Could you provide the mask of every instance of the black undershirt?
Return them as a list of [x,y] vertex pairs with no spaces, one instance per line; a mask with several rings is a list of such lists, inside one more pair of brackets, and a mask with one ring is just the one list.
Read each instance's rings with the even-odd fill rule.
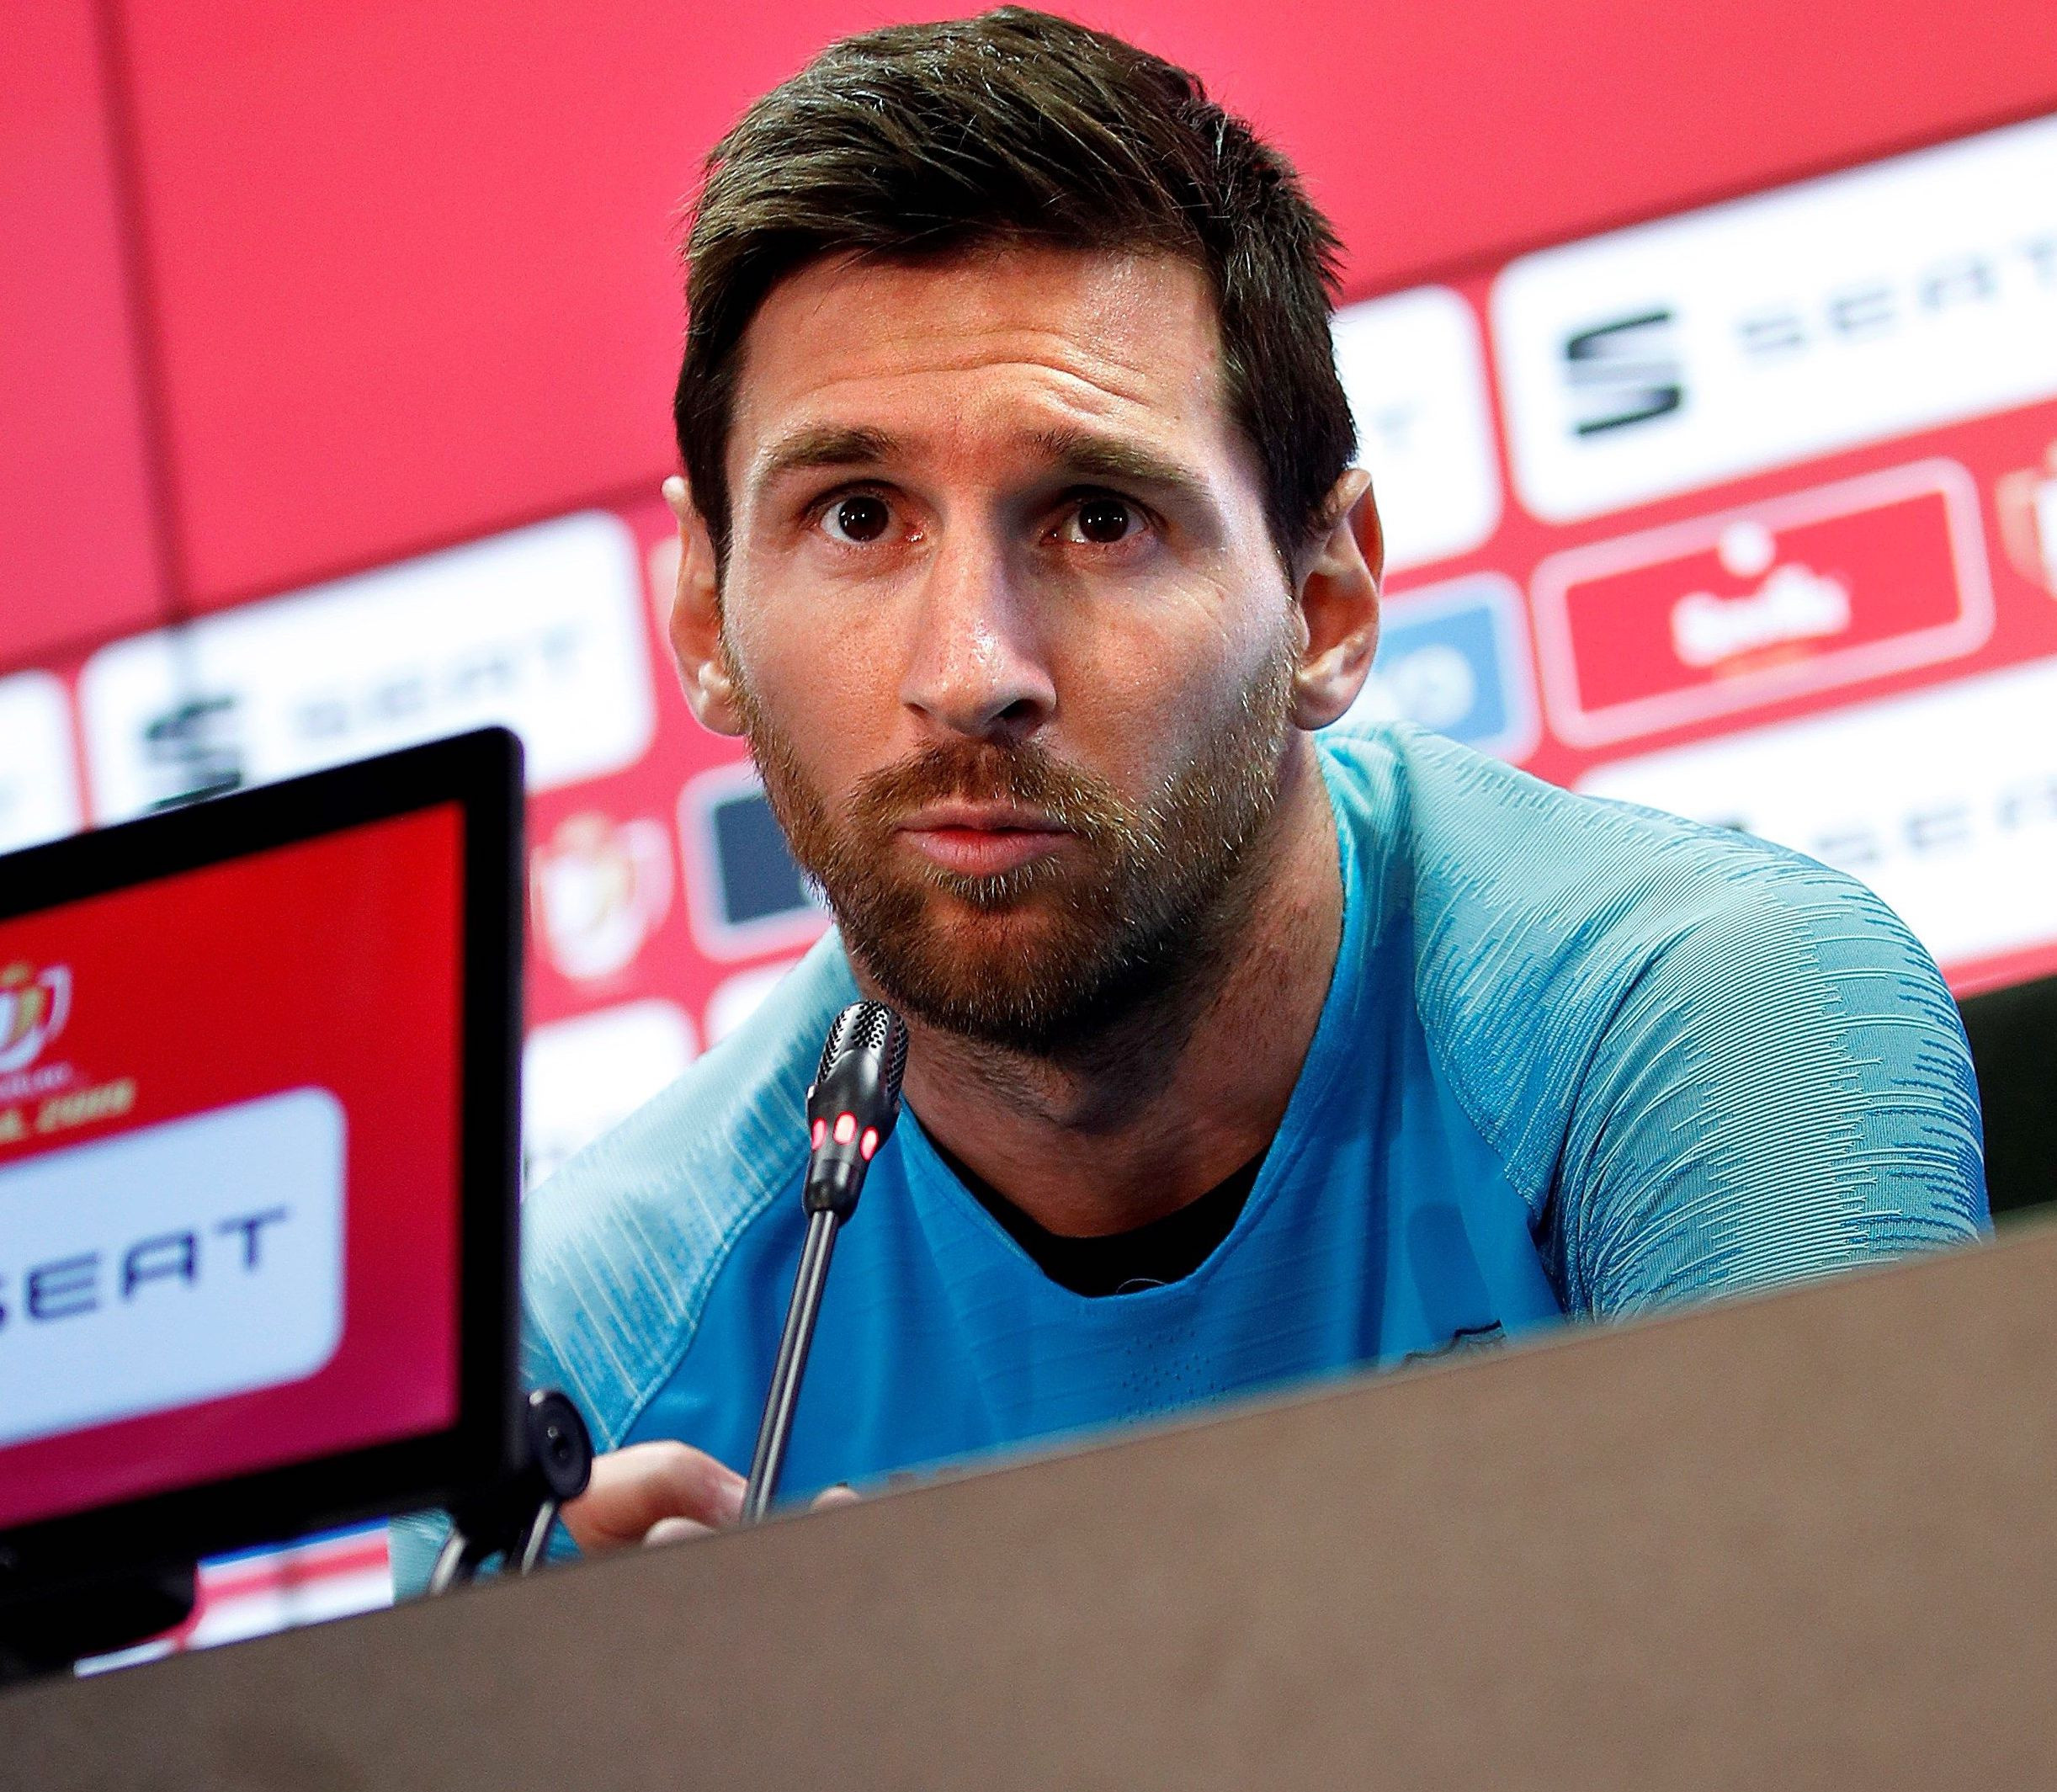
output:
[[1048,1277],[1073,1292],[1092,1298],[1128,1293],[1175,1282],[1193,1273],[1230,1233],[1246,1203],[1263,1160],[1261,1153],[1202,1195],[1172,1213],[1135,1229],[1107,1236],[1077,1237],[1056,1235],[1044,1228],[938,1146],[938,1151],[969,1189]]

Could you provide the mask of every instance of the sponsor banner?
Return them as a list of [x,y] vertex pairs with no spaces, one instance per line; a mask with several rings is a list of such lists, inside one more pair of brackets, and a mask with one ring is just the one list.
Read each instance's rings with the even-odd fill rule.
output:
[[0,1171],[0,1443],[12,1443],[301,1380],[334,1356],[343,1332],[344,1119],[341,1104],[325,1089],[301,1088],[45,1154]]
[[0,678],[0,853],[72,833],[82,825],[73,752],[69,707],[61,682],[50,673],[31,671]]
[[1544,686],[1553,727],[1573,745],[1596,746],[1966,654],[1987,640],[1994,621],[1992,598],[1974,482],[1955,463],[1935,460],[1565,552],[1544,560],[1533,576],[1534,612]]
[[611,514],[586,513],[123,641],[95,654],[81,676],[81,699],[95,816],[114,821],[187,798],[280,779],[490,723],[504,723],[524,737],[530,790],[545,790],[624,768],[642,757],[652,736],[653,704],[634,540]]
[[1374,667],[1360,698],[1334,726],[1344,733],[1394,719],[1413,721],[1486,752],[1518,761],[1537,744],[1537,724],[1519,594],[1512,582],[1496,574],[1480,574],[1409,593],[1385,604]]
[[1945,965],[1997,956],[2057,939],[2057,669],[2053,658],[1822,715],[1603,766],[1581,780],[1581,789],[1748,831],[1849,872],[1877,890]]
[[524,1045],[523,1093],[524,1180],[534,1185],[674,1080],[694,1059],[696,1050],[691,1023],[683,1011],[671,1002],[653,997],[533,1028]]
[[1841,450],[2057,396],[2057,116],[1525,257],[1502,273],[1491,302],[1516,488],[1527,508],[1544,521],[1568,522]]
[[1500,520],[1502,500],[1479,329],[1470,305],[1448,288],[1427,287],[1343,308],[1332,320],[1336,361],[1358,428],[1360,462],[1371,471],[1385,535],[1387,568],[1395,571],[1468,552],[1487,541]]
[[807,946],[827,928],[828,915],[795,863],[752,765],[746,761],[714,768],[688,782],[678,799],[678,827],[690,921],[696,944],[710,959],[726,961]]

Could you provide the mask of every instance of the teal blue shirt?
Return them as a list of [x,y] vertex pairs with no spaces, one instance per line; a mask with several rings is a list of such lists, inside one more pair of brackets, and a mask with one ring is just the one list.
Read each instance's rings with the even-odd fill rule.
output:
[[[1756,839],[1565,792],[1410,726],[1317,744],[1337,826],[1344,895],[1343,934],[1321,1016],[1278,1131],[1234,1228],[1193,1274],[1170,1284],[1090,1299],[1050,1281],[947,1167],[910,1103],[838,1242],[781,1490],[794,1497],[1342,1372],[1436,1355],[1576,1316],[1608,1317],[1973,1238],[1987,1222],[1972,1066],[1952,1001],[1927,954],[1878,899],[1843,875]],[[833,934],[788,977],[751,1022],[529,1199],[524,1221],[526,1375],[575,1398],[602,1447],[677,1437],[746,1467],[803,1233],[804,1093],[830,1018],[858,993]],[[425,1578],[429,1533],[403,1528],[395,1561],[403,1588]]]

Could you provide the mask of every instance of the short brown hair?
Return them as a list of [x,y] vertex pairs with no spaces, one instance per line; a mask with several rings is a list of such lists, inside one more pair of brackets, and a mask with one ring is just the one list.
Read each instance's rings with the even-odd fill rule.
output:
[[1339,245],[1288,162],[1208,97],[1196,76],[1114,37],[1045,13],[1009,7],[970,19],[886,28],[842,40],[753,104],[710,154],[687,242],[688,327],[673,407],[677,435],[695,501],[726,559],[731,518],[725,462],[740,341],[763,300],[779,279],[822,257],[850,253],[905,261],[1002,243],[1167,253],[1196,263],[1209,279],[1216,304],[1231,414],[1260,457],[1271,535],[1289,561],[1326,526],[1326,500],[1356,446],[1350,411],[1336,372],[1328,322]]

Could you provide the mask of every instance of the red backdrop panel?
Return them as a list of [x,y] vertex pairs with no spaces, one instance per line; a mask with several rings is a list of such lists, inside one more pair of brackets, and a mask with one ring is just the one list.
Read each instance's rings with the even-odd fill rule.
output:
[[[680,326],[672,212],[705,149],[747,100],[832,36],[909,9],[806,0],[741,8],[702,0],[631,0],[569,8],[535,0],[307,0],[284,10],[258,0],[127,0],[150,269],[160,319],[183,583],[206,606],[282,588],[646,486],[670,465],[665,401]],[[2046,0],[2000,0],[1976,9],[1911,0],[1887,28],[1861,0],[1820,0],[1801,29],[1776,0],[1655,11],[1592,0],[1450,7],[1321,0],[1280,13],[1216,0],[1105,0],[1084,13],[1192,64],[1294,154],[1349,242],[1351,287],[1360,293],[1502,248],[1564,236],[2037,108],[2057,96]]]
[[143,627],[163,619],[132,322],[129,310],[96,8],[78,0],[9,0],[0,56],[0,669],[86,638]]

